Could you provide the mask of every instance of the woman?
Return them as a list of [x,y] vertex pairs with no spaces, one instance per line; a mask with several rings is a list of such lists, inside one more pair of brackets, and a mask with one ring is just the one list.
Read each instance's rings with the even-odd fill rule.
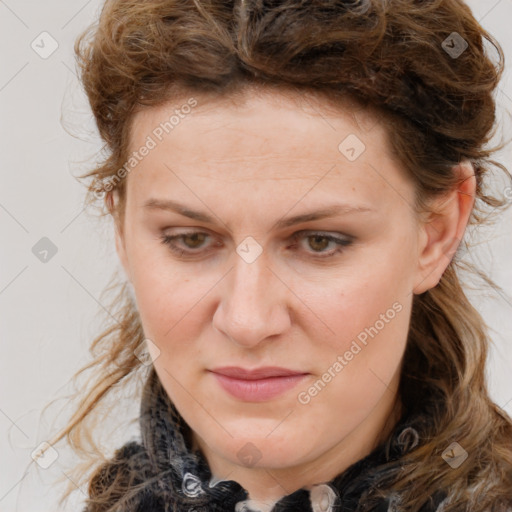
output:
[[[133,378],[141,377],[140,438],[124,444],[90,476],[86,511],[473,511],[512,511],[512,420],[488,396],[484,372],[489,340],[483,320],[463,293],[457,249],[467,229],[507,202],[485,193],[486,176],[495,163],[487,146],[495,123],[493,94],[503,70],[502,49],[475,20],[468,7],[458,0],[404,1],[229,2],[107,0],[91,39],[85,33],[76,43],[84,86],[109,156],[89,176],[89,199],[103,201],[115,225],[117,251],[125,274],[117,303],[122,318],[93,341],[95,377],[70,423],[62,433],[85,453],[87,425],[98,405]],[[494,63],[483,44],[491,42],[498,58]]]

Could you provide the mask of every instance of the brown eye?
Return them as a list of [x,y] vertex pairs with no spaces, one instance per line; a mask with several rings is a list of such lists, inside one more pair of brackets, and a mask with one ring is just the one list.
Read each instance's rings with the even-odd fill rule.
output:
[[[307,232],[301,231],[293,235],[294,244],[291,246],[295,248],[299,245],[303,245],[305,251],[318,259],[331,257],[343,251],[343,248],[349,246],[353,241],[353,237],[345,235],[340,236],[340,237],[320,232]],[[300,243],[303,240],[307,240],[307,246]],[[328,250],[331,245],[332,249]]]
[[198,233],[185,234],[181,236],[184,243],[188,248],[195,249],[201,246],[201,245],[204,241],[207,235],[204,233]]
[[331,240],[330,241],[328,237],[319,235],[312,235],[308,237],[307,237],[309,241],[309,246],[315,251],[321,251],[325,250],[328,246]]
[[167,246],[171,251],[179,256],[191,256],[200,255],[201,252],[207,252],[210,248],[203,250],[204,245],[208,245],[204,242],[210,237],[207,233],[195,231],[197,232],[191,232],[174,235],[163,235],[161,238],[162,243]]

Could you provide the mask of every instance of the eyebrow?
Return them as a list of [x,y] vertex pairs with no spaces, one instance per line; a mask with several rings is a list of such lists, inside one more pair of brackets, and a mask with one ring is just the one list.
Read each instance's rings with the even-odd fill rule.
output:
[[[318,210],[305,213],[281,219],[276,222],[273,227],[279,229],[286,228],[300,223],[333,217],[341,214],[361,212],[370,212],[375,210],[371,208],[361,205],[353,205],[345,203],[338,203]],[[151,198],[144,203],[143,207],[149,209],[159,209],[171,211],[192,219],[211,224],[216,224],[214,217],[204,212],[194,210],[179,202],[172,200]]]

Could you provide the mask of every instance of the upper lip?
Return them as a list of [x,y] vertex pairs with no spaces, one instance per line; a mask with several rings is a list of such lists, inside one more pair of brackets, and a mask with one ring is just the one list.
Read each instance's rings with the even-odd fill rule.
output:
[[233,366],[226,367],[221,367],[211,370],[212,372],[226,376],[246,380],[254,380],[275,377],[298,375],[308,373],[279,367],[262,367],[251,370]]

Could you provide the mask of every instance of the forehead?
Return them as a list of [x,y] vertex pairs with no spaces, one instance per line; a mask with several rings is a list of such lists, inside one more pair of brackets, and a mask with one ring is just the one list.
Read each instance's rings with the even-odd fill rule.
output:
[[239,190],[245,190],[242,185],[250,186],[246,192],[256,191],[255,186],[271,183],[274,194],[300,193],[300,182],[316,183],[317,191],[323,190],[325,194],[342,189],[365,195],[365,200],[377,201],[378,197],[392,192],[394,200],[399,189],[407,186],[395,160],[391,155],[386,131],[373,114],[350,102],[337,106],[320,97],[295,92],[255,91],[240,97],[215,98],[192,94],[156,107],[145,108],[135,115],[131,128],[130,151],[136,151],[152,139],[153,147],[137,166],[137,170],[130,175],[130,180],[141,194],[168,190],[166,186],[177,179],[170,169],[177,173],[186,172],[187,179],[206,179],[238,184]]
[[[216,97],[209,95],[185,95],[156,107],[144,108],[135,115],[130,129],[130,145],[132,149],[142,146],[146,137],[152,134],[160,147],[171,141],[178,145],[193,143],[197,150],[186,154],[188,159],[200,158],[198,153],[206,144],[212,158],[240,155],[253,156],[274,150],[275,157],[282,155],[292,159],[294,154],[299,158],[308,154],[319,154],[328,149],[326,156],[339,156],[339,143],[351,134],[387,149],[384,129],[378,126],[374,115],[358,106],[347,98],[342,104],[335,104],[324,97],[296,90],[279,90],[260,88],[251,88],[232,96]],[[304,139],[308,139],[315,143],[303,145]],[[180,157],[186,155],[182,151]]]

